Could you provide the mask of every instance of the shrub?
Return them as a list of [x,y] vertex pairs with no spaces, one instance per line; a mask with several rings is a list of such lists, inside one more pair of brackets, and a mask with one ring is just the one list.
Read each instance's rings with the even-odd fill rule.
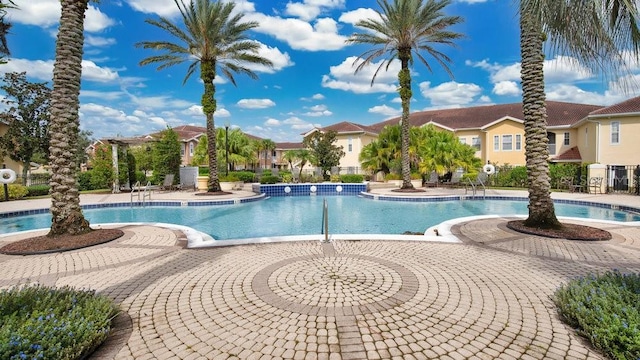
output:
[[394,180],[401,180],[402,178],[403,177],[399,174],[395,173],[390,173],[385,175],[385,181]]
[[337,174],[334,174],[330,175],[330,182],[332,182],[336,183],[341,182],[341,176]]
[[92,186],[91,185],[91,170],[83,172],[82,172],[78,174],[78,181],[79,191],[82,191],[93,190]]
[[237,175],[238,174],[233,173],[229,173],[229,175],[220,175],[219,177],[219,181],[224,182],[233,182],[240,181],[240,180]]
[[[9,184],[8,187],[8,191],[9,199],[12,200],[18,200],[24,198],[28,193],[28,188],[25,186],[18,184],[13,183],[15,184]],[[2,192],[3,196],[4,198],[4,192]]]
[[293,178],[291,173],[284,173],[282,174],[281,175],[282,181],[286,183],[291,183]]
[[28,192],[27,196],[29,197],[40,196],[48,195],[49,193],[50,186],[48,185],[32,185],[28,187]]
[[578,332],[588,338],[595,347],[600,349],[614,359],[640,359],[640,274],[622,274],[616,270],[597,276],[592,275],[574,280],[556,290],[554,300],[562,316],[567,323],[576,328]]
[[136,171],[135,174],[135,179],[134,183],[137,182],[139,182],[144,185],[147,181],[147,178],[144,171]]
[[510,172],[509,177],[511,182],[511,186],[520,187],[528,186],[527,185],[527,173],[526,166],[517,166],[513,168],[512,168]]
[[208,176],[209,174],[209,167],[204,167],[200,166],[198,169],[198,176]]
[[244,172],[235,172],[235,173],[240,181],[242,181],[246,183],[251,183],[255,181],[255,174],[252,172],[246,171],[242,171]]
[[113,319],[118,311],[112,301],[105,297],[96,295],[93,291],[81,291],[66,287],[55,289],[38,285],[34,286],[18,287],[0,291],[0,359],[77,359],[85,357],[107,338]]
[[260,183],[263,184],[274,184],[279,182],[280,180],[281,179],[277,176],[274,176],[269,174],[267,175],[263,175],[260,180]]
[[340,176],[342,182],[345,183],[362,183],[364,179],[362,175],[356,174],[347,174]]

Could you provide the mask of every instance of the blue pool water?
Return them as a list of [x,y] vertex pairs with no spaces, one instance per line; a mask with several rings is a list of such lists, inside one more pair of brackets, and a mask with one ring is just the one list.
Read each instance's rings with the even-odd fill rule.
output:
[[[219,240],[290,235],[320,234],[321,229],[323,196],[304,197],[276,197],[265,200],[243,204],[215,206],[152,207],[83,209],[86,218],[93,224],[119,222],[163,222],[188,226],[208,234]],[[433,202],[402,202],[365,199],[354,196],[328,196],[329,218],[329,233],[356,234],[401,234],[406,231],[421,232],[444,221],[456,218],[483,214],[500,215],[527,214],[528,201],[472,200]],[[556,203],[556,215],[563,216],[622,221],[640,221],[640,216],[627,212],[597,207]],[[50,214],[0,218],[0,233],[6,233],[50,227]]]

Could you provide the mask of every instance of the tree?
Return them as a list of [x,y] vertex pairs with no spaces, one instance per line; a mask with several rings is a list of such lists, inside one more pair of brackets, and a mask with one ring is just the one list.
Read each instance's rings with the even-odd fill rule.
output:
[[53,237],[65,234],[78,235],[91,231],[88,221],[84,218],[79,202],[79,195],[77,181],[79,165],[75,154],[79,131],[79,96],[81,79],[84,36],[84,16],[88,6],[88,0],[61,0],[61,14],[56,44],[56,54],[53,75],[53,89],[51,95],[51,113],[49,126],[50,140],[49,152],[50,156],[51,176],[50,183],[52,224],[48,236]]
[[159,140],[155,144],[152,151],[153,155],[153,175],[156,181],[157,182],[161,182],[167,174],[175,174],[174,181],[179,183],[179,169],[181,164],[180,145],[177,133],[170,128],[168,128],[161,132]]
[[431,64],[421,55],[421,51],[426,52],[438,62],[448,74],[453,76],[447,65],[451,61],[449,57],[434,47],[435,44],[454,46],[453,40],[463,38],[461,34],[448,30],[452,26],[463,22],[461,17],[444,15],[443,9],[450,4],[450,0],[428,0],[424,2],[420,0],[395,0],[391,3],[387,0],[378,0],[378,5],[382,8],[382,12],[377,11],[379,18],[360,20],[355,27],[365,28],[366,32],[353,34],[347,41],[349,43],[373,45],[373,49],[367,51],[357,58],[361,61],[356,69],[356,73],[380,57],[387,56],[381,62],[373,76],[371,84],[372,86],[378,73],[385,65],[387,70],[395,59],[399,60],[401,68],[398,75],[399,87],[399,94],[402,102],[401,131],[402,176],[403,182],[401,189],[413,189],[410,176],[409,140],[410,124],[409,118],[410,112],[410,102],[412,97],[410,67],[413,63],[414,57],[418,58],[428,70],[432,71]]
[[363,168],[374,173],[381,171],[386,174],[390,173],[394,170],[402,168],[396,165],[401,157],[401,138],[399,125],[392,126],[385,126],[376,140],[364,146],[359,156],[359,159]]
[[148,171],[153,170],[153,164],[152,147],[149,145],[145,144],[141,146],[136,146],[131,148],[131,152],[135,158],[136,170],[144,172],[144,175],[147,176]]
[[264,153],[264,162],[265,160],[264,168],[267,169],[267,160],[269,156],[269,155],[276,147],[276,143],[269,139],[264,139],[260,141],[259,147]]
[[[183,85],[200,65],[200,78],[204,84],[204,92],[201,101],[206,119],[207,136],[211,139],[216,139],[214,116],[217,106],[215,98],[215,88],[214,81],[217,75],[217,68],[235,86],[234,73],[243,73],[256,80],[257,76],[247,65],[256,64],[272,67],[272,61],[258,55],[260,43],[247,39],[246,32],[258,26],[258,22],[242,22],[243,14],[234,12],[235,3],[206,0],[192,0],[188,6],[181,0],[173,0],[180,12],[185,30],[162,16],[158,20],[148,19],[147,23],[156,26],[178,39],[181,44],[167,41],[143,42],[136,44],[137,47],[165,51],[160,55],[148,57],[140,62],[141,65],[159,63],[158,70],[182,63],[187,61],[191,62],[183,81]],[[216,141],[209,141],[208,145],[209,169],[208,192],[221,192],[218,173]]]
[[411,135],[411,146],[415,148],[415,153],[418,171],[422,174],[428,174],[434,171],[441,174],[448,172],[453,172],[460,168],[468,171],[477,169],[481,167],[481,160],[475,156],[475,149],[469,145],[461,143],[454,133],[447,131],[438,131],[432,124],[424,127],[412,128]]
[[46,154],[48,150],[48,135],[47,126],[49,118],[49,110],[50,88],[44,83],[34,83],[27,81],[25,72],[19,73],[11,72],[4,75],[3,83],[0,87],[6,94],[6,99],[2,101],[10,107],[1,113],[0,117],[10,125],[7,133],[0,138],[0,146],[7,155],[12,159],[23,164],[22,180],[25,185],[27,175],[32,160],[38,153]]
[[339,165],[341,159],[345,154],[343,147],[334,145],[337,140],[337,133],[334,131],[323,132],[317,131],[306,137],[303,141],[304,146],[309,149],[313,164],[321,168],[323,172],[323,179],[328,180],[328,171],[333,167]]
[[0,0],[0,63],[6,63],[3,56],[10,55],[10,52],[7,44],[6,37],[12,25],[4,20],[7,13],[6,9],[16,8],[15,3],[11,0],[4,1]]
[[578,60],[594,69],[616,72],[623,63],[620,51],[631,44],[637,58],[640,35],[636,21],[638,13],[635,2],[620,0],[591,1],[521,0],[519,6],[521,35],[520,40],[522,64],[521,70],[525,135],[525,151],[529,196],[529,217],[524,221],[525,226],[539,228],[560,228],[561,224],[556,217],[553,202],[550,195],[550,181],[548,161],[547,117],[545,99],[543,66],[544,60],[544,43],[548,35],[551,46],[564,52],[575,56]]
[[303,169],[306,164],[311,161],[313,157],[308,149],[299,149],[295,150],[291,150],[284,152],[283,159],[289,162],[292,172],[293,170],[293,163],[298,161],[299,168],[299,172],[298,177],[301,178]]

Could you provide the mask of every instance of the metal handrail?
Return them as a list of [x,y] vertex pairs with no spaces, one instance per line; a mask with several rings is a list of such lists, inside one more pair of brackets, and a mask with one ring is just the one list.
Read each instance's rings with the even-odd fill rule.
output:
[[328,235],[328,204],[326,198],[323,201],[323,211],[322,215],[321,234],[325,235],[323,242],[329,242]]
[[140,202],[141,196],[141,191],[142,193],[142,206],[145,206],[146,200],[151,200],[151,192],[152,186],[150,181],[148,182],[144,189],[143,190],[140,181],[139,181],[137,182],[136,182],[131,190],[130,197],[131,206],[133,206],[133,202],[134,196],[137,196],[137,201]]
[[[468,180],[470,187],[471,185],[473,196],[475,196],[477,191],[476,188],[477,184],[478,185],[482,186],[483,192],[483,198],[486,197],[486,188],[484,183],[479,177],[478,179],[477,177],[476,182],[470,180],[469,178]],[[468,188],[469,187],[465,187],[465,195],[467,194]]]
[[138,189],[138,191],[136,191],[138,199],[139,202],[140,200],[140,195],[139,191],[140,185],[140,181],[136,182],[131,190],[130,195],[130,200],[131,206],[133,206],[134,190]]

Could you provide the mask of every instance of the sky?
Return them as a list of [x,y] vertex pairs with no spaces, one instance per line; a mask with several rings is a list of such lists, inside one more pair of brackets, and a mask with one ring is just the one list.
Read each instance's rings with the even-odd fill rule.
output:
[[[350,45],[345,42],[352,33],[365,31],[354,26],[359,20],[377,17],[377,1],[371,0],[235,0],[237,10],[244,14],[243,20],[256,22],[260,25],[247,33],[248,37],[260,43],[260,55],[272,61],[273,68],[251,67],[259,77],[257,81],[239,73],[235,78],[237,87],[219,75],[215,82],[218,109],[214,115],[216,126],[238,128],[247,133],[278,142],[300,142],[304,132],[344,121],[370,125],[399,115],[401,110],[397,87],[398,63],[393,63],[387,71],[381,71],[372,86],[371,81],[378,62],[355,73],[357,58],[371,48],[364,45]],[[164,17],[181,26],[182,19],[174,0],[104,0],[91,4],[86,14],[80,114],[81,129],[91,131],[93,138],[138,136],[181,125],[206,126],[200,102],[204,87],[196,73],[183,84],[189,62],[160,70],[154,65],[139,66],[140,61],[160,52],[135,47],[137,43],[145,41],[180,41],[144,20]],[[452,77],[436,62],[427,56],[431,71],[418,61],[411,67],[413,96],[411,111],[521,102],[519,32],[514,0],[453,0],[445,10],[445,14],[463,17],[464,22],[450,29],[465,35],[452,47],[436,47],[450,57]],[[29,81],[51,83],[60,6],[59,0],[15,0],[20,9],[10,11],[7,18],[13,26],[7,40],[11,54],[8,64],[0,66],[0,74],[26,71]],[[547,100],[610,106],[640,93],[636,88],[622,90],[620,79],[591,72],[574,59],[563,54],[548,53],[544,68]],[[640,66],[630,63],[630,72],[623,77],[640,79]]]

